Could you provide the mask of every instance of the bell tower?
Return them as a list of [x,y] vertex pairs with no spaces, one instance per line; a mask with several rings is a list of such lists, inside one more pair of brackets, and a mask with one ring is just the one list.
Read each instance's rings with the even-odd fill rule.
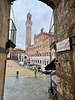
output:
[[28,48],[31,44],[31,37],[32,25],[31,16],[33,16],[29,13],[27,14],[26,27],[26,50],[28,50]]

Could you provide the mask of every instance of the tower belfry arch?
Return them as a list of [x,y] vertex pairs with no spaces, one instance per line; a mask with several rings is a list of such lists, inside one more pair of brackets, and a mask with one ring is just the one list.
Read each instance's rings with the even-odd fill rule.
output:
[[[57,78],[58,78],[58,82],[57,82],[58,100],[75,100],[75,1],[74,0],[38,0],[41,1],[49,6],[54,10],[54,22],[56,23],[57,22],[57,24],[55,24],[54,28],[56,31],[55,31],[55,35],[57,33],[57,39],[58,41],[57,41],[59,44],[61,44],[61,46],[58,45],[58,49],[59,51],[57,53],[58,54],[58,63],[60,63],[60,66],[59,65],[57,65],[57,68],[56,68],[57,70],[56,71],[57,71]],[[14,2],[15,0],[0,0],[0,100],[3,100],[3,91],[4,91],[5,70],[6,70],[6,55],[7,55],[7,52],[8,51],[6,47],[6,44],[8,42],[8,36],[9,36],[9,23],[8,20],[10,16],[10,8],[11,8],[11,3]],[[65,45],[63,46],[63,44],[62,43],[64,43],[64,41],[66,42],[66,40],[70,40],[67,42],[70,43],[70,49],[69,50],[65,50],[66,47],[64,47],[64,46],[67,46]],[[29,21],[27,21],[27,24],[29,26],[30,25],[30,28],[32,24],[30,20],[32,19],[28,16],[28,19]],[[62,49],[60,51],[59,48],[61,48],[62,45],[64,48],[63,48],[63,52]],[[29,44],[26,45],[30,45],[31,43],[30,41]],[[55,6],[58,5],[58,7]],[[30,21],[31,24],[29,24]],[[63,40],[65,40],[63,41]],[[67,44],[65,43],[65,44]],[[36,5],[35,5],[36,6]],[[41,8],[40,8],[41,9]],[[56,12],[57,12],[57,13]],[[29,33],[29,32],[28,32]],[[69,45],[68,45],[69,46]]]

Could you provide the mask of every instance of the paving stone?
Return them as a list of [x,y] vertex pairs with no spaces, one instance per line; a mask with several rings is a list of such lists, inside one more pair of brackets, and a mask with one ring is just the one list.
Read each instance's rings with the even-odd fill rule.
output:
[[35,78],[36,77],[21,77],[18,79],[15,78],[17,77],[6,78],[5,81],[4,97],[4,100],[50,100],[49,93],[48,94],[48,89],[50,85],[50,76],[48,75],[44,75],[40,76]]

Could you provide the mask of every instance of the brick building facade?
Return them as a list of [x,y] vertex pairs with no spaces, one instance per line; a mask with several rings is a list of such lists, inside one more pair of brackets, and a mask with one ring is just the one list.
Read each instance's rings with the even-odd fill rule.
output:
[[13,51],[11,53],[11,59],[18,60],[18,55],[23,54],[21,53],[25,53],[25,51],[21,49],[17,48],[13,49]]
[[42,64],[46,65],[50,63],[50,49],[49,45],[50,45],[53,38],[53,35],[48,33],[45,33],[43,28],[42,27],[40,34],[36,35],[35,33],[34,38],[34,45],[31,45],[28,49],[27,53],[31,63],[32,61],[34,64],[38,64],[42,65]]

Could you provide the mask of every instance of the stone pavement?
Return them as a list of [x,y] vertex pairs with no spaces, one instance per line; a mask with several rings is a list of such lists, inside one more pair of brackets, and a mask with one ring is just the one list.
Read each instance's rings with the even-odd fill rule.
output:
[[[37,73],[37,77],[34,76],[34,72],[21,66],[18,66],[20,65],[16,62],[12,60],[8,60],[7,62],[6,71],[5,85],[4,92],[4,100],[51,100],[48,93],[48,89],[50,85],[50,75],[44,75],[46,74],[39,75],[41,74]],[[19,77],[18,79],[14,76],[16,76],[16,73],[17,69],[20,73],[19,72]]]
[[36,77],[21,77],[18,79],[15,78],[17,77],[10,77],[5,79],[5,83],[4,96],[4,100],[51,100],[48,93],[48,89],[50,85],[49,82],[50,84],[50,79],[49,75],[46,75],[42,74],[44,75],[34,78]]
[[[7,60],[6,73],[6,77],[15,77],[16,75],[16,71],[19,71],[19,75],[21,78],[21,76],[34,77],[34,72],[32,70],[28,69],[27,70],[24,66],[20,66],[16,61],[11,60]],[[40,76],[40,73],[37,72],[37,76]]]

